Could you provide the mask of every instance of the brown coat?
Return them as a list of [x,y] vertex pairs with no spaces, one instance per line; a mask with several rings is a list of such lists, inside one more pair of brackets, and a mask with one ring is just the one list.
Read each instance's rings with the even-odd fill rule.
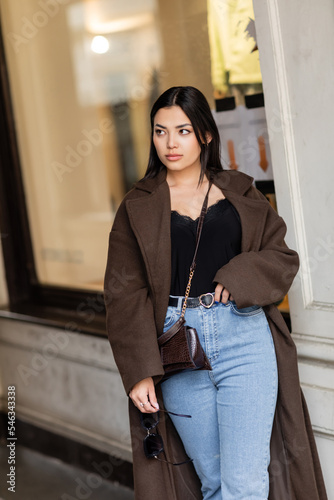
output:
[[[281,314],[273,304],[285,296],[298,269],[298,255],[292,250],[288,249],[284,242],[286,226],[264,197],[252,185],[252,179],[247,175],[234,171],[223,171],[214,176],[214,182],[239,213],[242,227],[242,252],[216,272],[215,280],[223,284],[231,293],[239,308],[254,305],[263,306],[273,335],[278,365],[279,389],[271,443],[270,488],[269,500],[327,500],[326,494],[310,421],[299,381],[295,346]],[[158,382],[163,374],[156,336],[162,333],[168,302],[171,277],[170,198],[165,169],[156,178],[139,181],[124,199],[116,215],[110,236],[108,259],[105,278],[105,298],[107,313],[107,332],[127,395],[135,383],[149,376],[154,377],[159,404],[164,407]],[[139,422],[139,412],[129,400],[129,409],[132,441],[136,500],[193,500],[202,498],[199,481],[191,464],[174,467],[144,456],[142,443],[145,433]],[[160,412],[159,431],[163,438],[167,459],[181,462],[185,457],[182,444],[169,418]]]

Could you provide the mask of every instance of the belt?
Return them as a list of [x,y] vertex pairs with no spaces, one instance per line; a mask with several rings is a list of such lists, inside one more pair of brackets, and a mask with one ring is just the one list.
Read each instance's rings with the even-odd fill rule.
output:
[[[187,301],[187,308],[192,308],[199,307],[200,305],[206,308],[209,308],[214,304],[215,300],[215,294],[213,293],[206,293],[204,294],[203,294],[198,297],[189,297]],[[175,297],[169,297],[169,306],[177,307],[179,303],[179,298]],[[184,298],[183,298],[181,303],[181,307],[182,307],[184,302]]]

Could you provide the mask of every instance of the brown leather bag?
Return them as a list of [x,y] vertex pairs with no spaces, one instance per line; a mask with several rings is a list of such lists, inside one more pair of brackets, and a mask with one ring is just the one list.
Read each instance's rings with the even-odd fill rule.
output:
[[170,375],[181,371],[190,370],[199,370],[203,369],[208,370],[212,369],[209,361],[200,343],[196,329],[186,325],[184,317],[180,317],[177,321],[171,328],[158,338],[160,349],[161,359],[166,375]]
[[212,370],[211,365],[200,343],[196,329],[186,325],[184,317],[191,286],[191,281],[194,273],[196,257],[205,215],[207,210],[209,192],[213,181],[210,181],[209,186],[202,208],[197,228],[196,245],[193,260],[190,269],[189,279],[186,289],[184,302],[180,318],[164,333],[158,337],[161,359],[165,372],[165,377],[187,370]]

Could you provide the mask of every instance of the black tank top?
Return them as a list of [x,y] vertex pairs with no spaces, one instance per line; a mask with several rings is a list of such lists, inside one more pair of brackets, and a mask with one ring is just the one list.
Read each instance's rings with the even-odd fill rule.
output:
[[[241,252],[241,226],[238,213],[230,202],[226,199],[222,199],[209,207],[205,217],[196,260],[196,267],[191,286],[190,296],[195,297],[208,292],[213,292],[216,285],[213,280],[218,269],[228,263],[230,259]],[[194,220],[187,216],[181,215],[176,211],[171,211],[171,255],[172,273],[170,295],[184,296],[189,276],[189,272],[195,250],[196,234],[198,219]]]

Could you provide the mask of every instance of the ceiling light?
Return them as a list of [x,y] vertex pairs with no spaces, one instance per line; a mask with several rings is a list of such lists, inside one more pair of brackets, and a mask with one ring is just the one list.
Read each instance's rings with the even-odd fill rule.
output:
[[101,54],[108,52],[110,46],[109,42],[107,38],[103,36],[95,36],[92,41],[91,46],[91,50],[96,53]]

